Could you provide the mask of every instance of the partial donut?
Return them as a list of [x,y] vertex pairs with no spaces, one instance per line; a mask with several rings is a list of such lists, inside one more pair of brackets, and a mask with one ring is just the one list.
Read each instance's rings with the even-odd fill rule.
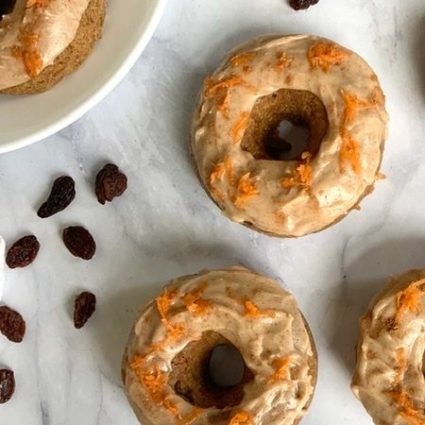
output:
[[[273,35],[254,40],[238,48],[228,56],[214,74],[206,79],[193,122],[192,141],[192,152],[202,183],[209,194],[226,216],[235,221],[272,235],[287,237],[301,236],[318,231],[340,220],[371,190],[377,178],[387,131],[387,116],[384,97],[377,76],[363,59],[351,51],[331,41],[318,37],[304,35],[296,36]],[[291,147],[281,136],[279,130],[281,123],[286,121],[309,130],[305,148],[292,157],[287,153]],[[291,151],[296,151],[301,146],[294,146]]]
[[424,362],[425,344],[425,270],[413,270],[391,280],[384,290],[378,295],[361,321],[360,336],[357,347],[357,363],[352,384],[353,391],[363,404],[376,425],[418,425],[425,424],[424,402],[425,396]]
[[59,0],[17,0],[12,10],[0,20],[0,93],[17,95],[39,93],[48,90],[69,74],[76,70],[90,54],[97,40],[101,37],[105,14],[106,0],[70,0],[66,2]]
[[[236,268],[204,272],[172,281],[155,300],[146,306],[134,325],[123,360],[123,379],[127,395],[138,418],[143,425],[168,424],[294,425],[298,423],[306,412],[313,395],[317,374],[317,358],[313,337],[293,297],[272,280],[242,268]],[[233,359],[240,357],[240,363],[230,366],[222,358],[226,349]],[[220,376],[214,376],[211,371],[214,364],[221,365]]]

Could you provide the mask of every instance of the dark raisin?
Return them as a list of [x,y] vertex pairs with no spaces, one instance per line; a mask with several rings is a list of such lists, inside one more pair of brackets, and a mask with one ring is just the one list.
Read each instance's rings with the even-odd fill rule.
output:
[[126,175],[122,173],[116,165],[112,164],[107,164],[100,170],[96,177],[95,188],[95,192],[98,200],[101,204],[105,204],[107,201],[111,202],[114,198],[122,195],[127,187],[127,179]]
[[289,3],[292,8],[296,10],[307,9],[311,6],[316,4],[320,1],[318,0],[289,0]]
[[0,369],[0,404],[3,404],[9,401],[12,397],[15,391],[15,383],[14,372],[10,370],[6,369]]
[[20,343],[23,339],[26,329],[26,325],[24,320],[20,314],[16,311],[6,306],[0,306],[0,332],[7,338],[11,341],[16,343]]
[[89,231],[84,228],[80,226],[73,226],[66,228],[63,232],[63,240],[65,245],[72,254],[77,257],[81,258],[85,260],[90,260],[95,253],[96,248],[96,244],[92,236]]
[[32,263],[35,259],[39,251],[40,245],[37,239],[34,235],[29,235],[20,239],[13,244],[9,249],[6,256],[6,261],[7,265],[11,268],[25,267]]
[[75,185],[74,181],[71,177],[67,176],[63,176],[56,179],[53,184],[50,194],[46,202],[42,204],[37,213],[39,217],[46,218],[51,216],[65,209],[72,202],[75,197]]
[[75,328],[79,329],[83,327],[94,312],[96,307],[96,299],[95,295],[89,292],[83,292],[76,297],[74,305],[74,324]]

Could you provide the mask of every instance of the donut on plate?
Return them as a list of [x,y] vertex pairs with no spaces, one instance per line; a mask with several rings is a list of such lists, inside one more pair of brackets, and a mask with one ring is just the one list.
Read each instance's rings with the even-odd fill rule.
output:
[[[292,425],[298,423],[306,412],[312,398],[317,375],[317,357],[312,336],[294,298],[274,281],[243,268],[236,267],[231,269],[202,272],[196,275],[180,278],[171,282],[156,299],[145,307],[134,325],[123,360],[123,379],[127,395],[139,420],[145,425],[168,424]],[[226,363],[221,363],[223,377],[228,380],[230,375],[239,374],[237,380],[217,383],[210,370],[215,350],[221,347],[230,348],[241,356],[242,367],[226,368]]]
[[105,0],[8,0],[0,5],[0,93],[15,94],[29,94],[42,92],[48,90],[64,77],[72,72],[87,58],[95,43],[101,37],[106,5]]
[[412,270],[390,281],[384,290],[378,295],[361,321],[359,341],[357,347],[357,362],[352,385],[353,392],[360,399],[376,425],[425,425],[425,412],[424,408],[425,392],[424,366],[425,338],[425,270]]
[[[386,136],[387,119],[384,97],[377,76],[364,60],[353,52],[329,40],[309,35],[292,36],[270,35],[251,41],[232,52],[212,76],[206,79],[194,117],[192,135],[192,151],[201,181],[209,194],[226,216],[235,221],[272,235],[287,237],[301,236],[318,231],[340,220],[372,189],[377,178]],[[308,129],[308,137],[305,148],[294,157],[288,159],[288,143],[280,136],[279,127],[285,121]]]

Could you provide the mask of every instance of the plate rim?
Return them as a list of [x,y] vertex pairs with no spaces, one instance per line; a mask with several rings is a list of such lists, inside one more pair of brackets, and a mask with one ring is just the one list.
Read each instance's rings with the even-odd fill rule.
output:
[[157,4],[155,5],[150,19],[143,33],[130,51],[125,59],[99,89],[93,92],[78,105],[60,119],[47,126],[32,133],[1,144],[0,145],[0,154],[11,152],[31,145],[41,141],[59,132],[79,119],[104,99],[124,78],[134,65],[153,36],[163,14],[168,0],[156,0]]

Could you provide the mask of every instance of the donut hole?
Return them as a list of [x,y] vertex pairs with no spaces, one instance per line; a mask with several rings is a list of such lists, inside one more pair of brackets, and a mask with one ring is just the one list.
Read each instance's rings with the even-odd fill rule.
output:
[[202,408],[214,408],[222,409],[240,404],[244,396],[244,386],[255,378],[253,373],[247,366],[239,350],[227,339],[219,333],[212,331],[208,331],[203,333],[199,340],[189,343],[172,361],[172,370],[169,377],[169,384],[177,394],[193,405]]
[[329,127],[329,123],[326,109],[322,101],[314,94],[308,91],[281,89],[269,95],[262,97],[256,101],[251,113],[249,122],[241,143],[242,149],[250,153],[257,159],[266,160],[291,161],[301,159],[302,152],[308,152],[314,157],[318,152]]
[[7,15],[13,12],[17,2],[17,0],[1,0],[0,3],[0,21],[2,20],[3,16]]
[[278,126],[275,132],[276,134],[268,136],[265,141],[265,149],[270,158],[280,160],[293,160],[299,158],[303,152],[308,151],[308,144],[309,132],[308,125],[304,122],[293,123],[287,120],[283,120]]

